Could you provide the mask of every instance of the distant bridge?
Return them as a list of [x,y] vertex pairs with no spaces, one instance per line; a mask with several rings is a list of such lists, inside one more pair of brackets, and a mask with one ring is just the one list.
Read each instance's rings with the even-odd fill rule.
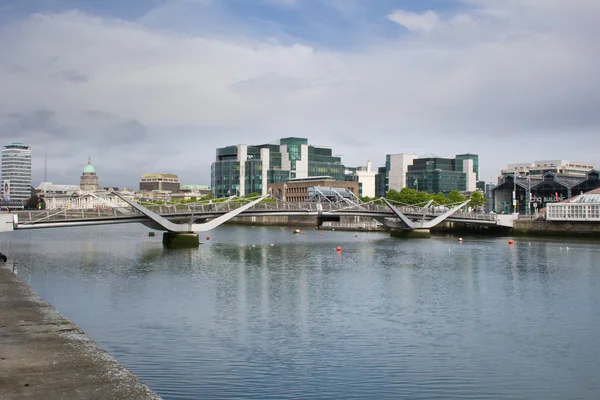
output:
[[394,204],[386,199],[380,199],[383,204],[346,202],[342,203],[319,202],[291,203],[276,201],[264,201],[269,195],[251,199],[236,199],[232,197],[223,202],[162,205],[141,205],[124,197],[120,196],[129,206],[125,207],[109,207],[97,209],[76,209],[29,211],[21,211],[11,214],[3,214],[0,220],[0,231],[4,231],[112,224],[140,223],[152,229],[174,233],[204,232],[215,228],[235,217],[270,216],[315,216],[320,221],[335,221],[344,216],[372,217],[393,231],[408,231],[428,230],[444,221],[465,223],[479,225],[512,227],[512,221],[493,214],[465,212],[460,211],[470,200],[447,207],[436,207],[430,202],[421,207]]

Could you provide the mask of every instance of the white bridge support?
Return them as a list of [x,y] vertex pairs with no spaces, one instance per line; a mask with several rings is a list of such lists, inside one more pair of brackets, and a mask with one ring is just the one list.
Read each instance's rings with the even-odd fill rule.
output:
[[129,200],[117,193],[113,193],[141,213],[153,221],[153,225],[166,231],[163,234],[163,245],[172,248],[191,248],[199,246],[199,238],[197,232],[203,232],[211,230],[226,222],[246,210],[259,203],[270,195],[265,195],[238,208],[220,216],[206,223],[194,223],[194,215],[192,214],[187,224],[180,224],[174,223],[154,212],[142,206],[136,202]]
[[214,219],[205,223],[193,223],[194,219],[193,214],[190,218],[189,224],[180,224],[174,223],[154,212],[142,206],[136,202],[127,199],[119,194],[115,192],[113,193],[134,208],[149,218],[165,230],[169,232],[181,233],[200,232],[208,231],[213,229],[235,217],[239,214],[257,204],[269,196],[268,194],[261,197]]
[[[395,223],[385,219],[381,219],[380,222],[392,229],[392,236],[421,237],[429,237],[429,230],[434,227],[468,204],[471,200],[468,200],[452,208],[440,215],[430,220],[425,220],[426,215],[424,212],[421,220],[412,220],[398,210],[385,198],[381,198],[396,216],[401,220],[403,224]],[[430,201],[423,209],[427,208],[432,203]],[[400,235],[394,234],[396,233],[400,233]]]

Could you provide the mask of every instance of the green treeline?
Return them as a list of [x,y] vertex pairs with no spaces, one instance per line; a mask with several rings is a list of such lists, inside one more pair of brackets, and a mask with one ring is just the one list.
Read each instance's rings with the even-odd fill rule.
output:
[[[461,203],[467,200],[467,197],[462,196],[457,190],[454,190],[445,195],[443,193],[431,194],[410,188],[403,188],[401,191],[391,190],[386,194],[386,199],[392,201],[408,205],[423,205],[432,200],[436,205],[441,205]],[[470,197],[470,201],[469,206],[476,208],[484,206],[487,200],[480,191],[475,191]],[[366,197],[362,197],[361,200],[365,202],[376,200]]]

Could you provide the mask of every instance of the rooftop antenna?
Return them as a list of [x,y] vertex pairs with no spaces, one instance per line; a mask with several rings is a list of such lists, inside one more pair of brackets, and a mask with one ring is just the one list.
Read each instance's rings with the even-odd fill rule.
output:
[[47,182],[47,139],[45,142],[45,146],[44,163],[44,182]]
[[46,201],[47,193],[47,141],[48,143],[47,136],[47,131],[45,131],[44,136],[44,147],[45,151],[44,154],[44,201]]

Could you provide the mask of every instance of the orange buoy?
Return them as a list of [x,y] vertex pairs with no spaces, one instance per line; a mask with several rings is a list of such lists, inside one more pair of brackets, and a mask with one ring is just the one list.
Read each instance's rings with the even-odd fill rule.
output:
[[210,237],[208,236],[206,236],[206,240],[210,240]]
[[322,232],[319,232],[318,235],[321,236],[323,235]]
[[507,242],[511,245],[514,244],[514,240],[511,239]]
[[342,247],[340,246],[339,246],[336,248],[337,252],[341,252],[342,251]]

